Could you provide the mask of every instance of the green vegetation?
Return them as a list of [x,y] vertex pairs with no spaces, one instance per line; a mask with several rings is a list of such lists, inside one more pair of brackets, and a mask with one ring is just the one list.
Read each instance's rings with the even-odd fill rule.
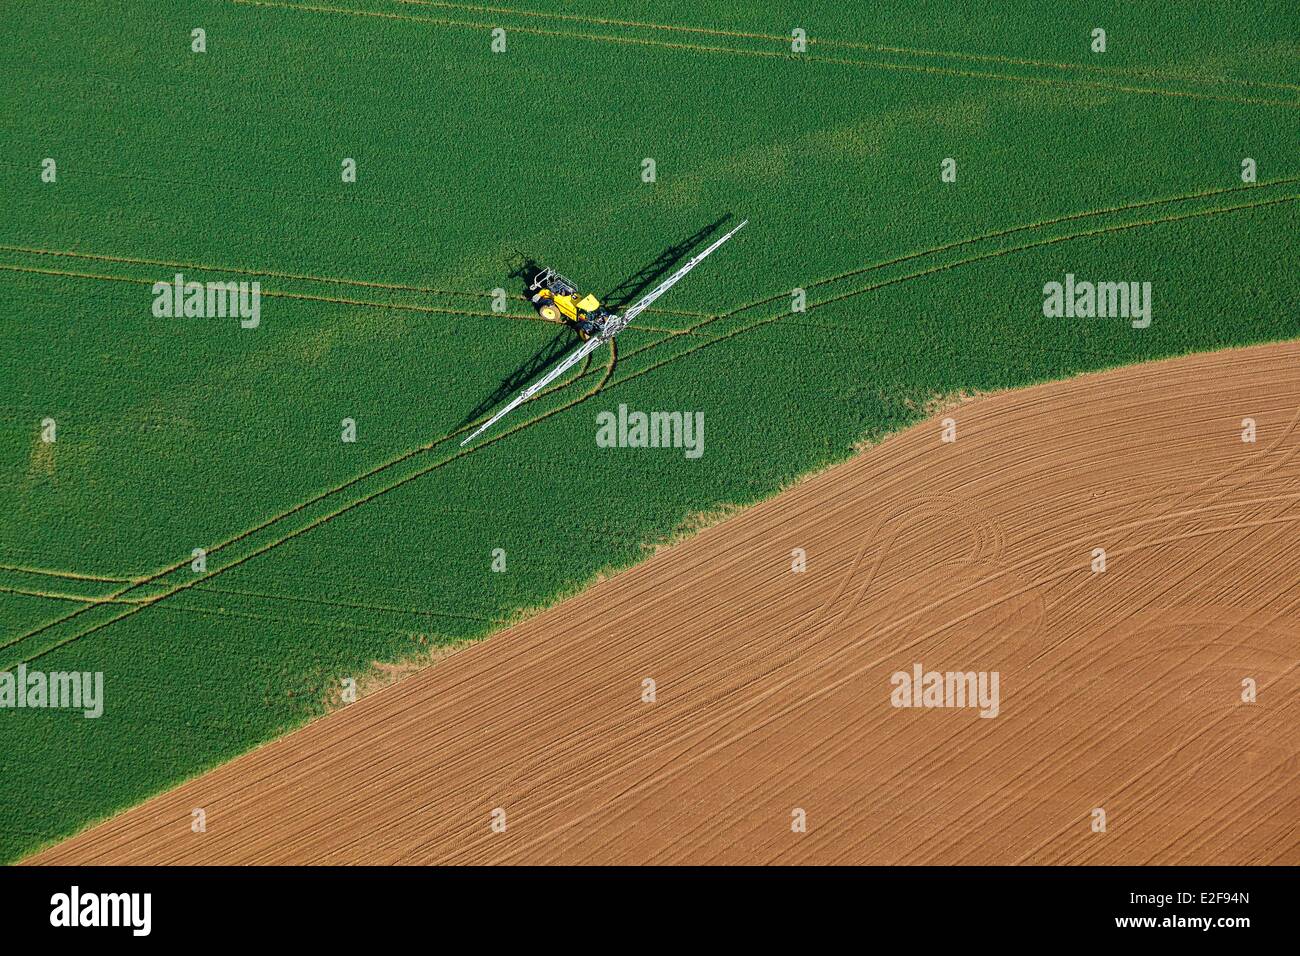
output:
[[[322,714],[347,676],[493,630],[499,622],[637,558],[694,513],[765,497],[793,478],[917,420],[932,395],[1015,386],[1158,357],[1297,336],[1300,96],[1294,3],[1061,11],[1025,2],[844,13],[842,3],[803,3],[799,22],[737,2],[643,4],[631,25],[607,0],[537,1],[524,14],[481,5],[351,0],[236,3],[24,4],[7,11],[0,60],[0,667],[105,672],[105,715],[0,709],[0,861],[17,857]],[[555,266],[599,293],[620,288],[672,247],[725,216],[752,223],[607,351],[465,452],[457,440],[500,384],[563,332],[512,298],[508,317],[492,313],[490,289],[523,290],[509,274],[518,252]],[[1153,322],[1043,318],[1041,287],[1064,276],[1153,283]],[[706,452],[597,449],[594,416],[617,407],[704,412]],[[260,280],[261,327],[244,331],[233,318],[154,318],[150,286],[179,272],[196,281]],[[786,38],[799,25],[813,42],[797,56]],[[791,289],[806,288],[808,311],[791,314]],[[340,442],[341,419],[356,419],[358,442]],[[1088,49],[1095,26],[1107,29],[1107,53]],[[942,158],[957,159],[957,182],[940,182]],[[491,53],[491,28],[506,28],[507,51]],[[1258,183],[1241,182],[1242,158],[1257,161]],[[207,53],[190,52],[192,28],[206,30]],[[342,158],[357,160],[357,182],[341,181]],[[192,549],[207,549],[206,573],[191,570]],[[57,160],[57,181],[41,182],[43,158]],[[642,159],[656,160],[657,182],[641,182]],[[40,441],[44,418],[57,422],[57,442]],[[489,570],[496,548],[507,553],[507,573]]]

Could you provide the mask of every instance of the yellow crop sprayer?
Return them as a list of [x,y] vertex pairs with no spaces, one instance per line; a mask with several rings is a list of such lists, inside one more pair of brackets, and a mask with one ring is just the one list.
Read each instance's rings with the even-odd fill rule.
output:
[[638,315],[747,224],[746,219],[689,260],[680,268],[620,315],[607,310],[592,294],[581,295],[573,284],[552,269],[545,268],[538,272],[529,285],[532,301],[542,316],[553,321],[563,319],[572,324],[583,340],[582,344],[490,418],[460,444],[466,445],[605,343],[613,339]]

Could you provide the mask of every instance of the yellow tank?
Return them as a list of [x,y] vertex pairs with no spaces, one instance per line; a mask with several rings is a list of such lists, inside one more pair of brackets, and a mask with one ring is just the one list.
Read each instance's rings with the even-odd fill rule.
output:
[[577,318],[577,307],[573,296],[569,295],[554,295],[552,300],[566,318],[573,320]]
[[[577,300],[574,295],[562,294],[557,295],[543,289],[540,299],[550,299],[550,303],[541,304],[540,311],[543,317],[554,320],[561,315],[571,321],[577,321],[581,315],[585,316],[600,308],[600,302],[594,295],[588,294]],[[554,314],[554,309],[558,309],[558,315]]]
[[581,294],[573,283],[549,267],[535,273],[529,285],[529,290],[535,293],[530,297],[541,317],[552,322],[564,321],[573,324],[584,339],[601,323],[604,310],[598,298],[591,294]]

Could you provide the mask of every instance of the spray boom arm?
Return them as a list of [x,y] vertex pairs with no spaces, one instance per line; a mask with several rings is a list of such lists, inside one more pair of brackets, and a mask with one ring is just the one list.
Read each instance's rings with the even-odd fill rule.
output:
[[744,220],[691,259],[622,314],[614,316],[607,320],[600,332],[573,351],[540,379],[527,387],[514,399],[485,422],[467,438],[461,442],[461,446],[468,444],[509,413],[532,397],[606,342],[611,340],[618,334],[638,315],[667,291],[708,256],[727,241],[748,223]]

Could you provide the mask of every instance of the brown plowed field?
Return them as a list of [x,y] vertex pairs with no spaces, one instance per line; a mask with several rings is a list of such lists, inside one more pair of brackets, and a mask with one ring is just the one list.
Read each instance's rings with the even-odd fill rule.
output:
[[[1300,863],[1297,648],[1300,643],[1300,343],[1178,359],[970,401],[681,544],[553,609],[39,855],[43,863]],[[919,663],[928,671],[998,671],[1001,712],[986,720],[971,708],[893,708],[890,675]],[[941,443],[939,418],[957,420],[957,442]],[[206,808],[207,833],[191,833],[191,808]],[[791,572],[793,549],[806,549],[807,571]],[[1243,418],[1257,422],[1257,442],[1242,442]],[[1105,572],[1092,571],[1093,548],[1106,549]],[[807,832],[791,831],[796,807],[806,812]],[[494,808],[505,810],[506,832],[491,829]],[[655,702],[642,702],[644,679],[655,680]],[[1094,808],[1105,810],[1105,832],[1093,832]],[[1255,681],[1257,702],[1242,702],[1246,680]]]

